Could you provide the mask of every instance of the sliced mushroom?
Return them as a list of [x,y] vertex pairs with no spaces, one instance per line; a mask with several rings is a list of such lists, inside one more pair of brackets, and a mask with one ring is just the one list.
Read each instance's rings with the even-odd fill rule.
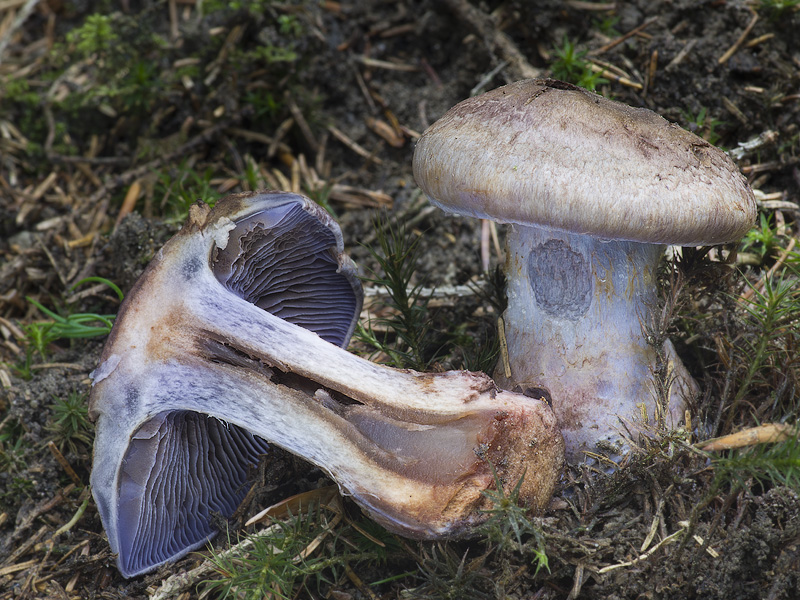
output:
[[90,409],[97,426],[92,477],[93,493],[120,570],[125,577],[141,574],[203,545],[214,533],[212,513],[230,516],[246,492],[247,469],[273,443],[321,467],[378,522],[403,535],[422,538],[459,535],[484,518],[488,501],[482,492],[493,487],[495,472],[508,490],[524,478],[519,498],[536,510],[543,510],[553,490],[563,459],[563,442],[551,410],[544,402],[497,389],[487,376],[463,372],[432,374],[393,370],[345,352],[360,306],[360,290],[335,222],[311,200],[284,192],[231,195],[213,208],[195,204],[183,229],[165,245],[126,298],[95,373]]

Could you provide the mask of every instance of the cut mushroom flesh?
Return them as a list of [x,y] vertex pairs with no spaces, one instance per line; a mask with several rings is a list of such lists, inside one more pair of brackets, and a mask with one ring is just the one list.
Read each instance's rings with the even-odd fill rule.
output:
[[230,516],[246,492],[247,468],[273,443],[321,467],[377,521],[392,530],[411,537],[426,538],[459,535],[486,517],[481,511],[488,502],[482,492],[493,487],[496,475],[509,491],[521,478],[520,500],[541,511],[551,496],[563,459],[563,442],[550,408],[542,401],[497,389],[487,376],[464,372],[425,374],[377,365],[344,351],[360,309],[360,288],[351,262],[343,254],[341,235],[335,222],[311,200],[285,192],[230,195],[209,212],[205,205],[195,205],[184,228],[165,245],[126,298],[95,374],[90,409],[97,423],[92,484],[97,505],[122,575],[134,577],[198,548],[214,535],[211,513]]

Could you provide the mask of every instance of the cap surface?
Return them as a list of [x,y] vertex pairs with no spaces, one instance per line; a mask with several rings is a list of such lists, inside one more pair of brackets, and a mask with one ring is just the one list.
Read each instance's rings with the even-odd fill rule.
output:
[[739,239],[751,228],[756,216],[756,203],[752,192],[733,161],[715,146],[646,109],[630,107],[558,80],[523,80],[460,102],[424,132],[416,147],[413,162],[415,180],[434,204],[449,212],[510,223],[544,226],[609,239],[684,245],[714,244]]

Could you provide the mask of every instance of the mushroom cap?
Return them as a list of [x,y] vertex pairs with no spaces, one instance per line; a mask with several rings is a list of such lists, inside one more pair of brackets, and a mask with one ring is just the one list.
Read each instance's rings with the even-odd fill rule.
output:
[[[94,376],[89,413],[97,422],[92,479],[94,496],[121,574],[126,577],[138,575],[205,545],[217,532],[212,515],[231,516],[248,491],[248,467],[258,464],[260,455],[268,453],[270,442],[240,426],[212,418],[213,406],[207,406],[207,414],[175,407],[218,381],[219,375],[172,376],[158,368],[167,351],[150,342],[151,323],[169,316],[176,302],[188,296],[198,272],[207,268],[229,292],[340,347],[348,344],[360,313],[363,294],[354,263],[344,254],[341,230],[327,212],[307,197],[283,192],[255,192],[229,195],[211,209],[201,202],[194,205],[182,230],[166,244],[125,299]],[[147,398],[148,375],[158,379],[157,389],[170,400]],[[147,347],[147,363],[134,357],[138,347]],[[222,405],[231,388],[216,394],[215,403]],[[168,395],[172,385],[182,385],[176,399]],[[199,244],[203,256],[191,242],[192,236],[206,239]],[[232,351],[228,361],[246,361]],[[172,267],[171,276],[163,277],[158,272]]]
[[416,145],[413,162],[414,178],[433,203],[448,212],[521,225],[541,226],[608,239],[692,246],[739,240],[749,229],[757,216],[754,195],[731,159],[717,147],[646,109],[630,107],[561,81],[536,79],[517,82],[460,102],[426,130]]

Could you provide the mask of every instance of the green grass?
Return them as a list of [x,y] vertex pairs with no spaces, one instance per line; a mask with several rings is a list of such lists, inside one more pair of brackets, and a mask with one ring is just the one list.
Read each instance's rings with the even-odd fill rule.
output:
[[681,113],[686,123],[687,129],[698,135],[713,145],[717,144],[721,138],[720,134],[718,133],[717,128],[725,124],[725,122],[712,117],[709,113],[707,107],[701,107],[696,114],[688,110],[682,110]]
[[772,223],[771,215],[760,213],[758,225],[749,231],[742,242],[742,251],[753,253],[759,257],[762,264],[771,258],[774,258],[782,248],[783,241]]
[[[715,419],[709,419],[712,435],[721,436],[762,423],[800,423],[800,327],[800,260],[796,253],[788,253],[786,261],[779,266],[773,259],[784,252],[787,242],[783,236],[778,236],[767,216],[761,215],[758,225],[751,230],[742,242],[743,248],[762,257],[763,276],[755,283],[749,283],[745,294],[737,294],[729,298],[729,334],[719,333],[720,341],[724,340],[720,363],[724,366],[719,383],[720,405]],[[758,494],[775,486],[786,486],[800,495],[800,427],[794,436],[786,441],[765,443],[718,453],[708,453],[714,476],[702,500],[693,508],[691,522],[697,523],[702,512],[724,492],[728,498],[735,498],[739,493]],[[723,513],[715,513],[713,524],[718,523]],[[770,264],[777,268],[771,273]]]
[[363,516],[354,521],[357,512],[340,504],[320,506],[316,501],[297,514],[273,520],[271,525],[254,534],[228,542],[240,542],[236,547],[222,552],[213,550],[211,559],[219,576],[202,583],[203,592],[219,598],[273,598],[326,597],[327,590],[343,581],[349,568],[358,572],[366,585],[379,596],[383,586],[401,581],[411,597],[423,599],[506,598],[506,589],[512,588],[520,565],[530,565],[534,577],[541,568],[549,569],[543,533],[530,517],[529,512],[518,504],[520,483],[507,495],[497,481],[499,491],[485,492],[492,505],[486,511],[488,518],[469,543],[415,542],[401,540]]
[[800,318],[800,288],[798,284],[800,273],[795,266],[787,266],[780,273],[766,276],[761,289],[754,287],[752,297],[740,303],[744,312],[741,322],[741,333],[732,349],[736,376],[735,390],[732,390],[723,432],[730,431],[734,423],[740,421],[743,408],[757,420],[765,418],[773,419],[782,412],[797,416],[798,407],[796,392],[786,405],[772,394],[786,377],[796,377],[800,368],[800,329],[796,326]]
[[6,419],[0,426],[0,472],[12,473],[16,473],[25,468],[26,464],[25,456],[25,452],[28,446],[24,438],[25,431],[19,423],[13,422]]
[[767,12],[769,17],[776,19],[781,17],[786,11],[795,11],[800,10],[800,0],[758,0],[754,3],[757,10]]
[[7,415],[0,424],[0,474],[4,474],[5,489],[0,488],[0,507],[6,504],[14,504],[19,503],[21,498],[31,496],[35,488],[34,482],[23,474],[28,465],[30,445],[26,439],[26,430],[20,422],[10,420]]
[[394,335],[393,339],[378,335],[369,322],[366,326],[359,325],[355,336],[362,342],[387,356],[391,365],[398,368],[410,368],[420,371],[428,370],[432,364],[443,358],[446,352],[445,344],[438,332],[433,329],[429,306],[429,297],[422,295],[425,278],[416,276],[417,266],[420,256],[420,239],[409,232],[402,224],[394,226],[385,219],[373,223],[378,235],[379,249],[367,248],[380,267],[380,272],[364,280],[368,283],[386,288],[391,316],[377,320],[377,324],[389,329]]
[[[210,167],[199,173],[188,160],[183,160],[178,166],[163,170],[159,175],[155,188],[155,196],[159,203],[159,210],[165,222],[170,223],[183,223],[186,219],[190,206],[200,199],[212,207],[222,196],[211,183],[214,174]],[[251,174],[254,183],[255,176]]]
[[[32,366],[36,353],[43,361],[48,358],[52,344],[62,340],[82,339],[103,336],[110,332],[116,315],[112,314],[83,313],[71,312],[70,307],[63,307],[60,314],[44,306],[39,302],[30,297],[26,297],[27,301],[49,319],[32,321],[23,325],[22,328],[26,336],[25,357],[20,363],[14,367],[17,374],[28,381],[32,376]],[[115,293],[120,302],[123,298],[123,293],[117,285],[107,279],[99,277],[89,277],[78,282],[70,288],[70,292],[83,284],[93,282],[105,284]]]
[[[358,323],[355,339],[372,350],[372,358],[381,353],[387,357],[388,364],[397,368],[408,368],[420,371],[428,371],[439,365],[489,373],[493,370],[500,349],[494,320],[487,318],[483,320],[454,322],[445,311],[440,311],[430,306],[430,296],[424,293],[428,278],[417,270],[420,259],[420,239],[407,230],[403,223],[395,223],[383,217],[372,225],[377,233],[377,248],[367,247],[380,268],[370,276],[363,278],[366,283],[384,288],[388,294],[383,302],[389,315],[363,325]],[[487,278],[485,286],[477,288],[476,295],[501,313],[505,306],[505,277],[497,270]]]
[[360,524],[370,531],[370,538],[348,523],[340,523],[341,515],[338,511],[314,502],[300,513],[276,520],[259,534],[246,537],[248,550],[241,552],[212,552],[211,559],[221,577],[203,582],[204,591],[215,593],[217,598],[258,599],[268,597],[284,599],[313,596],[338,579],[347,568],[366,562],[376,565],[385,564],[390,552],[397,550],[397,545],[389,534],[369,523]]
[[564,35],[562,45],[553,48],[554,59],[549,66],[554,78],[580,86],[594,92],[598,86],[609,82],[608,80],[590,68],[590,63],[585,58],[588,52],[587,50],[578,50],[575,44]]
[[521,554],[530,554],[535,567],[535,575],[543,567],[549,571],[548,559],[545,549],[545,540],[540,530],[530,519],[530,511],[519,503],[519,493],[525,477],[521,478],[509,494],[504,491],[503,484],[495,473],[495,490],[488,490],[483,493],[492,503],[492,508],[485,511],[490,517],[481,527],[481,531],[485,534],[486,539],[497,548],[500,554],[505,555],[516,553]]
[[73,44],[83,58],[109,51],[113,45],[118,43],[119,37],[114,29],[110,15],[93,14],[88,16],[82,25],[71,30],[66,37],[68,43]]
[[[59,314],[47,308],[33,298],[27,297],[28,301],[50,320],[34,321],[25,325],[24,329],[27,335],[29,344],[42,358],[46,358],[49,345],[63,339],[75,339],[96,337],[108,334],[113,326],[115,314],[79,313],[72,313],[65,309],[65,314]],[[82,280],[71,287],[70,292],[85,283],[98,282],[105,284],[116,294],[119,300],[123,301],[123,294],[117,285],[105,278],[91,277]]]
[[411,590],[412,597],[422,600],[459,600],[468,598],[478,600],[488,600],[498,597],[494,593],[494,584],[487,563],[488,555],[482,554],[470,558],[470,551],[466,550],[462,553],[457,553],[453,546],[446,543],[439,543],[421,548],[417,558],[418,566],[424,582]]
[[78,392],[73,390],[64,397],[53,396],[53,402],[50,406],[51,416],[48,428],[57,447],[63,451],[67,449],[76,454],[81,450],[87,450],[91,447],[93,440],[93,426],[88,417],[88,399],[87,394]]

